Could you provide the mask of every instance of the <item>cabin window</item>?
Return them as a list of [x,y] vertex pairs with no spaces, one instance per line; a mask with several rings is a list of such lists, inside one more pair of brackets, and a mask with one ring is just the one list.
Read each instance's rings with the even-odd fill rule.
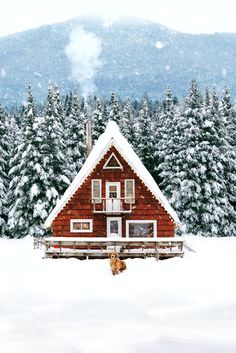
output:
[[93,220],[91,219],[71,219],[70,224],[70,231],[76,233],[81,233],[92,232],[93,230]]
[[133,179],[126,179],[125,182],[125,202],[127,203],[131,203],[129,202],[134,203],[135,201],[135,180]]
[[155,237],[157,236],[156,225],[156,221],[154,220],[135,220],[133,221],[129,220],[131,221],[126,221],[126,236],[131,238],[134,237]]
[[114,153],[112,153],[106,162],[103,168],[106,169],[122,169],[122,166],[118,159]]
[[93,179],[92,182],[92,202],[95,203],[101,203],[102,191],[102,180],[100,179]]

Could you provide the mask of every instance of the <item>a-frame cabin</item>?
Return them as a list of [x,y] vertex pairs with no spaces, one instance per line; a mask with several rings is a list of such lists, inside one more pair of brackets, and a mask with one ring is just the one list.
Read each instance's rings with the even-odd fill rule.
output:
[[122,257],[154,255],[159,257],[164,254],[173,256],[182,255],[182,240],[178,237],[174,237],[175,229],[179,224],[179,218],[162,193],[151,175],[145,167],[129,143],[121,133],[116,123],[110,120],[105,131],[99,138],[83,166],[61,199],[48,217],[44,226],[52,229],[52,237],[46,240],[47,247],[46,256],[106,257],[113,245]]

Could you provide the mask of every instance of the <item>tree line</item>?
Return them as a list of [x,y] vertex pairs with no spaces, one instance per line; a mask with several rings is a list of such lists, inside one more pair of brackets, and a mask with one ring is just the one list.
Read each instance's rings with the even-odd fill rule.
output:
[[145,96],[141,101],[128,99],[121,101],[113,92],[108,100],[90,97],[86,100],[78,95],[76,90],[69,93],[66,97],[62,97],[57,86],[49,85],[46,101],[43,108],[37,109],[30,85],[27,94],[27,99],[20,114],[14,116],[0,105],[0,237],[19,238],[29,235],[36,237],[49,234],[42,227],[43,223],[81,167],[86,159],[85,140],[85,124],[89,119],[92,123],[93,142],[95,143],[99,136],[104,130],[109,119],[116,121],[121,130],[154,178],[162,191],[178,214],[182,223],[180,233],[200,234],[206,236],[236,236],[236,105],[232,103],[229,90],[227,87],[220,98],[214,88],[211,93],[207,87],[204,93],[200,91],[197,82],[192,80],[187,98],[181,104],[172,95],[171,88],[167,88],[163,101],[154,101]]

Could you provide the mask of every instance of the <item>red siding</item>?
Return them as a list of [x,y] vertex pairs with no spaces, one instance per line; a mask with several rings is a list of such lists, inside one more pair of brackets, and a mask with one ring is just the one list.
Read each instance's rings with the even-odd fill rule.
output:
[[[157,237],[170,237],[174,236],[174,223],[169,215],[166,211],[151,193],[114,147],[111,147],[100,162],[76,192],[57,216],[53,222],[52,229],[53,236],[79,236],[83,237],[87,236],[100,237],[106,236],[106,221],[107,217],[112,217],[112,215],[98,214],[93,214],[93,205],[91,201],[91,179],[102,179],[102,197],[106,198],[105,191],[107,181],[121,182],[121,197],[124,197],[124,179],[135,179],[135,201],[134,208],[130,214],[125,214],[113,215],[116,216],[122,217],[122,235],[125,236],[126,234],[125,226],[126,220],[157,220]],[[93,219],[93,233],[70,233],[70,219]],[[104,164],[113,151],[121,163],[124,169],[103,169]]]

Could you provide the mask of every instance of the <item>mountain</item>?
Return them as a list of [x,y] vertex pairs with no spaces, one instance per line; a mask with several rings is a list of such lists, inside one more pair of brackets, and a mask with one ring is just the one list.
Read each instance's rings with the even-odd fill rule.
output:
[[98,71],[95,80],[99,96],[105,96],[114,91],[122,97],[139,97],[146,93],[153,98],[162,96],[168,84],[170,85],[176,95],[180,98],[185,95],[192,79],[197,79],[202,87],[216,85],[220,91],[226,85],[230,87],[233,95],[236,95],[236,34],[217,33],[210,35],[195,35],[180,33],[148,21],[125,19],[109,23],[93,18],[77,18],[66,22],[50,25],[0,38],[0,101],[4,104],[18,103],[24,100],[26,88],[30,80],[35,94],[38,100],[43,100],[47,92],[48,81],[57,82],[62,91],[66,92],[75,86],[75,82],[71,78],[71,63],[64,51],[69,42],[71,31],[78,26],[82,26],[86,30],[93,33],[102,40],[102,49],[101,58],[103,65]]

